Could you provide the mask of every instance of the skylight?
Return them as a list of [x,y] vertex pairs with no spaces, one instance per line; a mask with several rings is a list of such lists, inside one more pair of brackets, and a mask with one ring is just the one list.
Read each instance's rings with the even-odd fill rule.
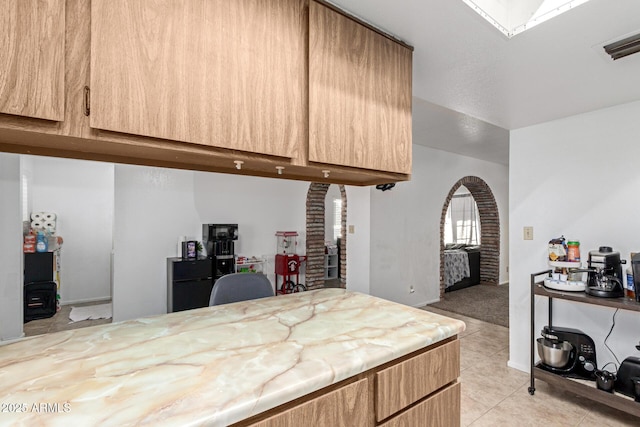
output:
[[461,0],[470,7],[504,34],[510,38],[543,22],[570,10],[588,1],[589,0],[516,0]]

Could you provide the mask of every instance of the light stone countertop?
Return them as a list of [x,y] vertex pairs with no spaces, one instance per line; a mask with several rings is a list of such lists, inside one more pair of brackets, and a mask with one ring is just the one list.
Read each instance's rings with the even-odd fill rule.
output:
[[156,426],[226,425],[252,416],[462,332],[465,327],[464,322],[370,296],[338,289],[323,289],[201,309],[186,311],[28,338],[0,347],[0,425],[105,426],[147,425]]

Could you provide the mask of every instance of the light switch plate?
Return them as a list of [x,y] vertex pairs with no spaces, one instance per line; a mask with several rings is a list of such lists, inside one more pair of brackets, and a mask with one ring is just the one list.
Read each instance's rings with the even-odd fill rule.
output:
[[348,229],[349,234],[353,234],[355,233],[355,229],[354,225],[350,225],[349,224]]
[[523,239],[526,240],[533,240],[533,227],[531,226],[525,226],[523,229]]

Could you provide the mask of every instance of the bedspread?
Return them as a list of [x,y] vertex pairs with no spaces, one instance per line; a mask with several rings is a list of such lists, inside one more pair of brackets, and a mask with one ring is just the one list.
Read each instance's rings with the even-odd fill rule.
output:
[[449,287],[466,277],[470,276],[469,260],[467,251],[462,250],[444,250],[444,270],[445,288]]

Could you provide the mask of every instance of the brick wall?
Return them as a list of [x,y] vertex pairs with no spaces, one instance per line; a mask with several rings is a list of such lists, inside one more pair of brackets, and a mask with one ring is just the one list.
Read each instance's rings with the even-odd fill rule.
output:
[[498,285],[499,277],[500,237],[500,230],[499,215],[496,202],[490,187],[480,178],[472,176],[467,176],[458,181],[452,188],[449,193],[443,207],[440,226],[440,297],[444,297],[444,228],[447,209],[454,194],[462,184],[469,190],[476,202],[480,216],[481,232],[480,267],[480,273],[481,281],[491,284]]
[[[305,277],[306,279],[306,286],[308,290],[323,288],[325,283],[324,274],[324,268],[325,220],[325,204],[326,194],[330,184],[318,183],[311,183],[308,191],[306,205],[306,253],[307,257]],[[339,186],[342,198],[341,225],[342,245],[340,257],[340,284],[342,288],[346,288],[346,247],[347,241],[346,226],[347,220],[346,216],[347,210],[346,192],[343,185]]]

